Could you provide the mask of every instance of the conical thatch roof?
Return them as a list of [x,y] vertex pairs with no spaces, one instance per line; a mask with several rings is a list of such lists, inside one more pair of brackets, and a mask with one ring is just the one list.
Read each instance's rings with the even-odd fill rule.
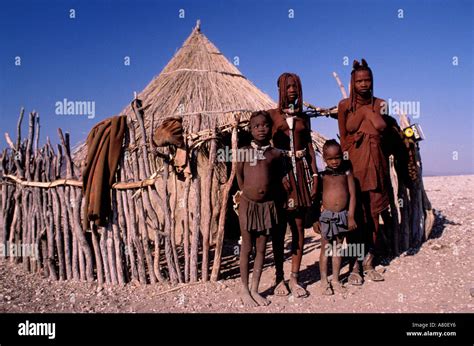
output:
[[[154,78],[138,96],[147,108],[145,112],[145,126],[150,129],[152,120],[154,128],[160,124],[164,118],[178,115],[186,118],[183,123],[185,127],[189,127],[196,114],[201,114],[201,130],[209,128],[211,123],[220,126],[226,125],[232,122],[232,111],[253,111],[273,108],[277,106],[269,96],[261,91],[238,70],[217,48],[201,31],[198,23],[190,35],[159,75]],[[85,148],[82,144],[77,150],[75,157],[77,162],[85,157]],[[133,111],[129,104],[120,114],[130,115],[134,120]]]
[[[197,113],[218,115],[228,112],[239,110],[253,111],[275,107],[274,101],[267,95],[261,91],[250,81],[231,63],[223,55],[196,26],[183,45],[158,76],[154,78],[151,82],[138,96],[143,102],[144,106],[151,105],[146,114],[152,115],[156,119],[179,114],[193,114]],[[128,115],[132,108],[128,107],[123,111]]]

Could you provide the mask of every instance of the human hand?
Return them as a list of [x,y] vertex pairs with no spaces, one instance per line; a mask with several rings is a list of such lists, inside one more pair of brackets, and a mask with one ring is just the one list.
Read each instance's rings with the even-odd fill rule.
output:
[[316,199],[317,195],[317,177],[313,177],[313,182],[311,191],[310,196],[311,194],[311,199],[314,201]]
[[313,230],[316,232],[314,233],[321,234],[321,226],[319,221],[316,221],[313,225]]
[[284,177],[282,181],[283,186],[284,188],[287,193],[291,192],[292,189],[288,178],[286,177]]
[[353,216],[349,216],[348,221],[348,230],[351,231],[355,230],[357,227],[357,225]]

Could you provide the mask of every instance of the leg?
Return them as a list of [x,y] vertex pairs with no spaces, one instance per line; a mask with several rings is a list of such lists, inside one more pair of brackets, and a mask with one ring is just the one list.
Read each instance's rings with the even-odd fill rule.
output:
[[330,246],[331,246],[328,240],[323,236],[321,238],[321,246],[319,262],[320,274],[321,281],[327,281],[327,270],[328,258],[328,254],[330,250]]
[[251,235],[248,231],[242,229],[241,233],[242,237],[242,241],[240,255],[240,269],[241,279],[242,285],[240,295],[242,301],[245,306],[252,307],[259,306],[251,296],[248,285],[249,271],[248,267],[250,254],[252,246],[252,242]]
[[384,224],[382,229],[380,229],[377,237],[375,247],[376,245],[376,252],[380,258],[379,257],[380,262],[384,262],[388,264],[389,259],[392,258],[393,252],[393,223],[392,225],[393,219],[391,213],[387,208],[381,212],[381,216]]
[[[348,279],[348,283],[352,285],[359,286],[363,284],[363,279],[361,275],[359,260],[359,255],[358,253],[357,256],[350,256],[349,258],[350,264],[349,268],[350,272]],[[358,222],[359,228],[353,231],[347,233],[347,239],[348,245],[354,248],[358,249],[361,247],[357,245],[364,245],[361,238],[361,234],[363,231],[362,227],[364,227],[362,222]],[[362,257],[366,254],[362,253],[360,256]]]
[[299,285],[298,280],[298,276],[302,259],[303,254],[304,234],[304,221],[302,212],[298,212],[294,214],[289,218],[289,222],[292,234],[292,271],[290,279],[289,284],[290,289],[293,295],[298,298],[307,296],[307,292],[304,288]]
[[340,293],[345,293],[346,289],[344,288],[339,280],[340,270],[342,258],[341,255],[341,249],[343,241],[343,237],[341,235],[337,235],[339,236],[336,236],[336,249],[337,250],[333,251],[332,262],[333,277],[332,278],[332,286],[334,290]]
[[370,241],[369,251],[362,263],[364,274],[369,280],[374,281],[384,281],[383,276],[375,270],[373,263],[376,251],[376,247],[380,224],[379,226],[379,214],[371,214],[370,219],[368,223],[368,229],[370,238],[369,243]]
[[321,246],[319,264],[320,269],[321,283],[320,289],[322,295],[332,295],[333,292],[329,283],[327,279],[327,273],[328,255],[331,249],[330,250],[331,245],[329,241],[323,236],[321,236]]
[[284,214],[282,213],[282,219],[276,227],[272,229],[272,244],[273,252],[275,267],[275,284],[274,293],[278,296],[285,296],[289,294],[289,292],[284,281],[284,273],[283,269],[284,259],[284,240],[286,231],[287,223]]
[[259,305],[264,306],[268,305],[270,302],[258,293],[258,288],[262,272],[267,240],[267,236],[263,234],[257,236],[256,243],[256,257],[255,259],[252,280],[251,296]]

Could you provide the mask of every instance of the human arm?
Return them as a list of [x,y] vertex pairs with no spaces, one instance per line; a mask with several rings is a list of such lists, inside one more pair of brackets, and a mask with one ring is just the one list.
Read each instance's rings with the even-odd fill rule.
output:
[[237,167],[236,172],[237,180],[239,188],[242,192],[243,189],[244,183],[243,164],[245,163],[241,162],[237,162]]
[[351,231],[357,228],[357,225],[355,221],[355,217],[356,199],[356,190],[354,178],[351,172],[349,171],[347,176],[348,182],[348,186],[350,197],[348,215],[348,229]]
[[288,172],[288,168],[286,162],[286,157],[282,151],[279,151],[279,161],[278,159],[279,165],[278,170],[280,173],[279,178],[284,188],[287,193],[291,192],[291,185],[289,181]]
[[346,139],[347,133],[346,126],[346,122],[348,103],[348,99],[344,99],[339,102],[338,107],[338,119],[337,117],[338,123],[339,133],[341,145],[344,149],[344,143]]
[[312,177],[312,181],[311,198],[314,202],[317,196],[318,180],[317,174],[318,172],[316,162],[316,154],[315,150],[313,146],[311,134],[311,126],[309,118],[307,120],[308,135],[307,142],[307,150],[309,153],[311,160],[311,165],[310,163]]

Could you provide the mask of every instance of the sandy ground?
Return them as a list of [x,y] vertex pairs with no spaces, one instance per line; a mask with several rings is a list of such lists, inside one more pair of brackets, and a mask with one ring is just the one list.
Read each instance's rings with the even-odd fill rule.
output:
[[[96,283],[70,282],[55,282],[41,278],[40,274],[29,274],[18,265],[0,262],[0,312],[195,312],[297,312],[301,313],[324,312],[474,312],[473,227],[473,196],[474,176],[452,176],[448,177],[428,177],[424,179],[427,192],[436,214],[435,228],[429,240],[414,252],[395,258],[388,266],[376,268],[385,275],[385,282],[367,282],[361,287],[350,286],[346,295],[322,296],[318,294],[319,276],[317,261],[319,254],[319,236],[308,230],[307,235],[301,277],[310,294],[307,298],[297,299],[292,296],[280,297],[271,295],[271,285],[274,273],[270,257],[266,262],[260,290],[272,302],[268,307],[244,308],[235,293],[239,286],[237,257],[231,258],[226,274],[228,279],[215,283],[201,283],[185,286],[170,292],[165,292],[172,287],[164,285],[152,285],[142,286],[129,284],[124,287],[107,287],[99,291]],[[285,261],[285,271],[289,273],[290,260]],[[271,255],[269,247],[266,255]]]

